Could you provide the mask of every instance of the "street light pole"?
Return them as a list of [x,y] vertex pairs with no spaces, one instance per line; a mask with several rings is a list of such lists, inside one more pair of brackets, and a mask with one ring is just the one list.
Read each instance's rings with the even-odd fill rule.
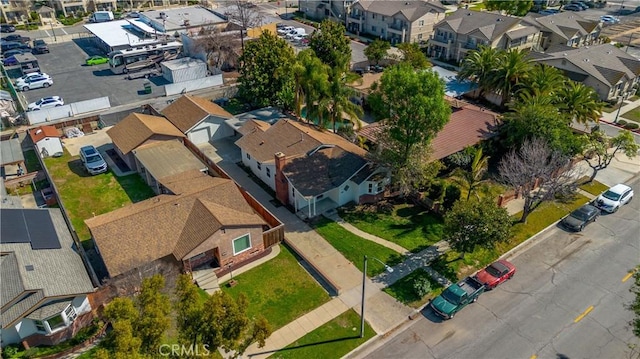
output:
[[614,120],[614,123],[616,123],[618,122],[618,118],[620,114],[621,110],[622,106],[623,107],[625,97],[622,93],[620,96],[620,104]]
[[[364,338],[365,326],[365,299],[366,279],[367,267],[368,257],[364,254],[363,273],[362,291],[361,306],[361,321],[360,334],[360,338]],[[373,257],[371,258],[375,260],[382,264],[388,273],[392,273],[393,269],[382,261],[377,258]]]

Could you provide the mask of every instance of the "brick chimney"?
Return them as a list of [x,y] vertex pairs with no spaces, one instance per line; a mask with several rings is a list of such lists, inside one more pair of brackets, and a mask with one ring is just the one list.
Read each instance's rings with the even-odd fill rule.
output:
[[283,169],[286,164],[286,156],[281,152],[276,152],[275,155],[275,181],[276,197],[282,204],[287,205],[289,204],[289,193],[288,182],[283,173]]

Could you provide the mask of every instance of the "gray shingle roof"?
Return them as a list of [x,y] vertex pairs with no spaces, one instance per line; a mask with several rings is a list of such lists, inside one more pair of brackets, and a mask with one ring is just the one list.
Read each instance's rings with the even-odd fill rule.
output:
[[634,78],[640,75],[640,61],[630,55],[610,44],[602,44],[594,46],[588,46],[579,48],[559,47],[555,47],[548,49],[546,53],[549,57],[533,60],[544,63],[549,60],[562,59],[568,61],[589,75],[606,84],[614,85],[625,75],[630,78]]
[[[61,248],[57,249],[45,249],[33,250],[30,243],[0,243],[0,252],[7,254],[2,259],[2,301],[3,305],[12,301],[25,292],[34,291],[34,294],[13,305],[2,312],[2,326],[12,322],[21,317],[44,297],[58,297],[73,296],[92,292],[94,288],[90,280],[83,263],[80,257],[73,248],[74,243],[59,209],[42,209],[50,214]],[[5,292],[5,283],[11,283],[11,294]],[[10,223],[0,222],[1,226],[11,225]],[[13,209],[2,208],[1,211],[17,210]],[[22,282],[22,291],[18,293],[20,286]],[[8,297],[14,295],[13,299]],[[14,256],[15,261],[10,257]]]
[[27,318],[35,320],[43,320],[47,319],[52,316],[61,312],[67,308],[72,302],[72,300],[64,299],[65,300],[56,301],[46,304],[40,307],[34,311],[27,315]]
[[589,34],[598,26],[598,22],[596,21],[587,20],[578,14],[573,12],[563,12],[555,14],[541,17],[526,16],[525,20],[534,24],[535,24],[543,30],[555,33],[568,40],[578,34],[583,36]]
[[446,24],[454,31],[459,34],[469,34],[477,30],[484,34],[487,39],[492,41],[497,39],[504,34],[522,22],[522,26],[526,27],[530,26],[520,18],[498,14],[493,12],[482,12],[465,9],[459,9],[452,13],[434,27],[440,27]]
[[24,291],[24,285],[20,276],[13,274],[18,272],[18,265],[15,253],[8,253],[0,256],[0,275],[2,279],[2,290],[0,290],[0,307],[3,307],[12,300],[14,300],[18,295]]
[[373,13],[391,17],[399,13],[403,15],[410,23],[431,12],[432,13],[444,13],[446,9],[439,1],[419,1],[414,0],[406,1],[391,1],[369,0],[361,0],[354,4],[359,4],[367,11]]

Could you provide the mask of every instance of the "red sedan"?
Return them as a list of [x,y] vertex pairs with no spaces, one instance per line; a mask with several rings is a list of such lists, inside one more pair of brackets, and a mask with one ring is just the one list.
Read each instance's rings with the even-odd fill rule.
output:
[[475,277],[478,281],[484,284],[486,288],[486,290],[490,290],[496,287],[501,283],[511,278],[515,274],[516,270],[515,266],[511,263],[505,260],[498,260],[477,273]]

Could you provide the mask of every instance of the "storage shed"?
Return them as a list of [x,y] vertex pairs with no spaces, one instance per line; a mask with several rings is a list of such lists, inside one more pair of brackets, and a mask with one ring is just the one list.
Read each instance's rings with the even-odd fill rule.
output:
[[188,57],[184,57],[176,60],[166,61],[161,63],[163,76],[166,80],[172,83],[176,83],[199,79],[205,78],[207,75],[207,64],[201,60]]
[[30,129],[29,134],[36,148],[41,157],[55,156],[63,153],[63,147],[60,138],[61,136],[58,130],[53,126],[42,126],[31,130]]

